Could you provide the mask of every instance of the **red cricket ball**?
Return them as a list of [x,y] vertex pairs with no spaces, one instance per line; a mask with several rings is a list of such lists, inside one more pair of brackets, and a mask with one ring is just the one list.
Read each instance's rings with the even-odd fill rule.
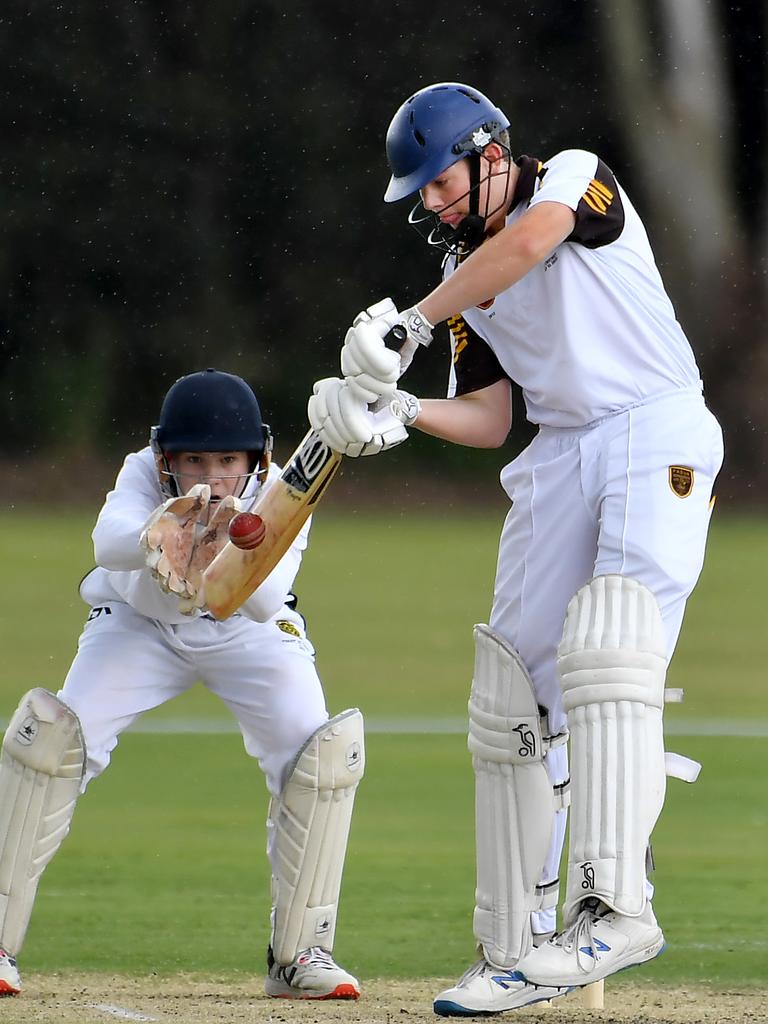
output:
[[261,517],[255,513],[243,512],[233,517],[229,525],[229,537],[233,544],[241,550],[253,550],[262,543],[266,535],[266,525]]

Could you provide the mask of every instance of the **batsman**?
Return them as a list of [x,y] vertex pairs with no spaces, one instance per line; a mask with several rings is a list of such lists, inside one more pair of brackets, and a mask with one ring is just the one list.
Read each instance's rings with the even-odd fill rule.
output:
[[208,612],[200,585],[204,571],[229,540],[230,524],[281,476],[271,459],[272,439],[253,390],[240,376],[208,369],[178,379],[167,392],[148,446],[127,456],[93,530],[96,567],[83,579],[79,593],[90,609],[70,671],[57,695],[36,687],[23,696],[6,732],[0,757],[0,995],[16,995],[22,989],[17,960],[21,950],[41,874],[68,832],[77,800],[91,780],[106,770],[121,733],[143,713],[190,689],[199,680],[223,701],[237,720],[247,753],[259,762],[271,797],[267,823],[267,850],[272,873],[271,922],[265,985],[268,996],[301,999],[356,999],[360,992],[357,980],[333,961],[333,951],[342,874],[356,788],[364,770],[363,719],[357,708],[329,717],[311,643],[292,589],[308,539],[308,520],[275,567],[238,612],[221,622]]
[[[397,110],[387,132],[386,149],[391,175],[384,201],[416,200],[408,219],[442,255],[443,282],[401,313],[386,299],[357,316],[341,348],[341,377],[318,381],[308,405],[311,425],[335,450],[351,456],[377,454],[406,439],[409,426],[454,443],[483,448],[503,446],[512,423],[512,381],[522,387],[528,419],[539,428],[531,444],[501,471],[501,485],[512,503],[501,533],[490,623],[474,627],[475,665],[469,702],[469,742],[476,783],[477,899],[473,921],[478,958],[454,986],[437,995],[433,1008],[440,1015],[492,1014],[553,998],[659,956],[666,942],[653,910],[646,860],[650,838],[664,801],[667,764],[681,765],[665,755],[662,719],[667,668],[679,636],[685,605],[702,569],[715,478],[723,457],[721,429],[704,402],[702,381],[693,353],[661,280],[643,224],[617,177],[597,154],[573,148],[545,159],[513,154],[510,120],[488,97],[471,86],[447,81],[420,89]],[[421,400],[399,388],[399,378],[442,321],[449,325],[452,351],[447,398]],[[558,876],[569,802],[570,836],[561,928],[557,931]]]

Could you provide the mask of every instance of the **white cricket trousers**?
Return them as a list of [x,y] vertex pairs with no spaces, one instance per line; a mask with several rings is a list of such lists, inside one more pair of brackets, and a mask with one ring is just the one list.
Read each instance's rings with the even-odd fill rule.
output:
[[[582,428],[569,429],[542,427],[532,443],[500,473],[502,485],[513,502],[501,535],[490,626],[515,647],[530,672],[538,702],[548,709],[551,728],[555,734],[567,727],[555,658],[570,598],[595,575],[621,574],[642,582],[655,594],[666,630],[670,659],[680,632],[685,604],[701,572],[711,511],[712,488],[723,459],[722,433],[698,389],[685,389],[647,401]],[[543,882],[558,876],[565,826],[565,812],[559,812]],[[568,778],[566,747],[559,747],[549,753],[546,764],[554,785]],[[554,914],[533,923],[536,931],[546,932],[553,926]],[[683,492],[691,470],[691,490],[683,496],[672,487],[672,481]]]
[[286,607],[279,619],[260,624],[238,614],[220,623],[205,615],[175,626],[144,617],[127,604],[113,600],[93,609],[79,639],[78,651],[58,696],[77,713],[82,725],[87,754],[85,785],[107,767],[120,734],[145,712],[163,704],[191,688],[198,680],[226,704],[239,724],[247,753],[258,760],[272,796],[281,792],[285,771],[309,736],[328,719],[323,690],[314,665],[314,651],[305,633],[302,617]]

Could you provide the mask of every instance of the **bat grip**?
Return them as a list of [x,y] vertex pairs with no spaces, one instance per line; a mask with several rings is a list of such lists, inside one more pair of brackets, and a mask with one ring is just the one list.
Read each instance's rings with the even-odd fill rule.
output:
[[386,348],[399,352],[408,336],[407,331],[404,325],[398,323],[391,328],[383,338]]

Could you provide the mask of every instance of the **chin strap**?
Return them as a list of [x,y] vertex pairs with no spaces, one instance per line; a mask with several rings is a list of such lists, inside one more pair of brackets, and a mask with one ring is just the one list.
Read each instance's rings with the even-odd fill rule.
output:
[[454,237],[454,243],[458,245],[468,253],[481,244],[485,234],[486,217],[479,214],[479,197],[480,187],[481,155],[476,152],[468,154],[467,160],[469,167],[470,186],[469,195],[469,212],[456,230]]

